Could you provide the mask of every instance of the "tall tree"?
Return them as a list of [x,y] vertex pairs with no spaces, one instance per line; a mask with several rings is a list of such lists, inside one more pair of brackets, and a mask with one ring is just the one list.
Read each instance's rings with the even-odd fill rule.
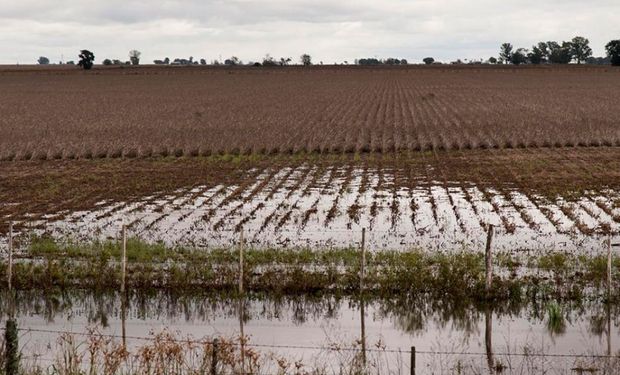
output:
[[549,50],[549,62],[557,64],[568,64],[572,61],[573,57],[572,44],[569,42],[563,41],[561,45],[553,41],[547,42]]
[[91,51],[87,50],[81,50],[79,55],[79,59],[78,66],[82,67],[83,69],[87,70],[91,69],[94,64],[95,56]]
[[312,63],[311,56],[308,54],[302,54],[300,58],[302,65],[307,66],[312,65]]
[[38,58],[37,62],[41,65],[48,65],[50,61],[49,58],[45,57],[46,56],[42,56]]
[[529,52],[527,56],[531,64],[541,64],[544,60],[544,52],[537,46],[533,46],[531,52]]
[[500,48],[500,52],[499,56],[501,61],[505,63],[510,63],[512,58],[513,48],[512,44],[508,43],[503,43]]
[[527,62],[527,52],[528,51],[523,48],[519,48],[514,52],[512,53],[510,61],[515,65],[518,65],[523,64]]
[[592,50],[589,46],[589,40],[585,38],[580,36],[575,36],[570,43],[571,45],[571,53],[573,57],[577,62],[578,65],[585,61],[588,57],[592,56]]
[[620,66],[620,40],[612,40],[607,44],[605,48],[606,48],[607,55],[611,60],[611,64],[614,66]]
[[129,51],[129,57],[132,65],[139,65],[141,53],[140,51],[134,49],[134,50]]

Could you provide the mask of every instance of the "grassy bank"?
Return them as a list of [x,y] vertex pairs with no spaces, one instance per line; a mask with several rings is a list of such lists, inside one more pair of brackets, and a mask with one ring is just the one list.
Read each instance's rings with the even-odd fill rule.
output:
[[[502,300],[544,295],[556,299],[606,298],[606,257],[574,255],[559,252],[537,255],[499,253],[494,256],[494,276],[490,297],[485,290],[485,262],[483,254],[474,252],[433,253],[414,251],[385,251],[368,253],[364,284],[368,296],[406,295],[424,293],[436,297],[465,298],[475,300],[495,299]],[[360,283],[360,253],[358,249],[315,250],[311,249],[248,249],[244,251],[244,267],[243,282],[247,291],[281,294],[328,294],[350,295],[359,293]],[[59,242],[48,238],[34,237],[16,259],[13,269],[13,284],[18,290],[83,288],[98,290],[114,290],[120,288],[121,272],[121,248],[117,241],[79,243],[68,241]],[[182,247],[170,248],[160,244],[150,244],[134,239],[129,239],[127,249],[127,284],[129,289],[207,290],[237,292],[239,278],[239,252],[236,248],[203,250]],[[6,287],[7,264],[5,259],[0,268],[1,287]],[[613,267],[614,281],[619,279],[620,259],[615,259]],[[617,282],[612,287],[612,299],[618,299]]]

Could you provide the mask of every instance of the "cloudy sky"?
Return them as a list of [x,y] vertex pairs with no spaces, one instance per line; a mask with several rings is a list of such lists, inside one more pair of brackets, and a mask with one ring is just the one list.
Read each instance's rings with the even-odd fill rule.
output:
[[428,55],[442,60],[487,58],[498,53],[498,44],[508,41],[517,46],[528,47],[540,40],[567,40],[578,34],[589,38],[595,55],[604,55],[604,46],[610,39],[620,39],[620,0],[367,0],[81,0],[0,0],[0,64],[34,63],[39,55],[47,56],[53,61],[76,59],[78,49],[87,48],[95,52],[97,63],[106,58],[127,60],[129,49],[140,49],[144,63],[157,59],[192,56],[209,60],[237,56],[245,61],[257,61],[268,52],[274,57],[289,56],[296,60],[301,53],[312,54],[314,62],[334,63],[364,57],[401,57],[416,63]]

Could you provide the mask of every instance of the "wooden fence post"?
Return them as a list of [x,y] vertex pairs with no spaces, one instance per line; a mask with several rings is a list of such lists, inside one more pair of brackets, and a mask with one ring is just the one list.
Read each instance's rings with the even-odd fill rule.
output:
[[217,375],[217,364],[218,358],[219,342],[217,338],[215,338],[213,342],[212,354],[211,365],[211,369],[210,374],[213,375]]
[[365,252],[365,228],[362,228],[361,249],[360,279],[360,303],[361,325],[361,334],[362,356],[362,360],[365,367],[366,364],[366,345],[365,322],[365,313],[364,288],[365,266],[366,261]]
[[127,244],[126,231],[126,227],[124,224],[122,227],[122,249],[121,270],[121,288],[120,290],[123,295],[125,293],[126,273],[126,248]]
[[8,268],[7,272],[8,286],[8,290],[11,291],[12,289],[12,280],[13,246],[13,223],[9,221],[9,227],[8,248]]
[[360,277],[360,291],[362,294],[364,289],[365,267],[366,260],[365,247],[365,239],[366,229],[362,228],[361,249],[361,256]]
[[245,346],[244,323],[244,287],[243,283],[244,267],[244,239],[243,230],[240,231],[239,246],[239,293],[240,293],[239,300],[239,312],[240,334],[240,344],[241,366],[241,374],[245,375]]
[[6,321],[5,332],[5,371],[6,375],[18,375],[19,371],[19,357],[18,352],[19,348],[18,341],[18,333],[17,324],[15,320],[11,317]]
[[410,367],[410,373],[411,375],[415,375],[416,371],[415,369],[416,365],[416,350],[415,346],[412,346],[411,348]]
[[608,242],[607,263],[607,281],[608,297],[609,301],[611,299],[612,277],[612,237],[610,233],[608,236]]
[[494,231],[493,225],[489,225],[487,236],[485,255],[486,271],[486,278],[485,289],[487,296],[490,294],[492,286],[493,269],[492,260],[492,243]]
[[239,292],[241,295],[244,291],[243,279],[244,269],[244,239],[243,230],[240,231],[239,246]]

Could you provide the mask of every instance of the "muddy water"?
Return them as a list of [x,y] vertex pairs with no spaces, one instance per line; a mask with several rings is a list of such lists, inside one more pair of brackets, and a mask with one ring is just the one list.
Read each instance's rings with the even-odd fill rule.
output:
[[617,191],[592,192],[571,201],[563,197],[547,198],[508,188],[496,189],[468,183],[451,184],[447,182],[402,181],[390,170],[328,168],[320,169],[311,165],[277,170],[267,170],[241,185],[198,186],[192,189],[181,189],[171,194],[156,194],[135,202],[101,202],[89,211],[66,212],[29,224],[57,237],[68,237],[88,240],[117,237],[122,224],[129,225],[129,234],[147,241],[162,241],[170,245],[205,247],[228,246],[238,239],[240,228],[244,231],[246,240],[256,247],[339,247],[358,246],[362,227],[367,229],[367,245],[371,250],[420,248],[434,250],[483,249],[488,225],[494,225],[496,232],[494,248],[505,250],[601,250],[609,232],[616,235],[620,232],[620,195]]
[[[361,349],[362,328],[364,329],[368,361],[380,359],[393,370],[408,374],[410,362],[410,347],[416,347],[416,368],[424,372],[450,373],[459,368],[487,372],[488,363],[510,367],[514,373],[540,373],[544,370],[554,373],[568,373],[577,366],[602,366],[599,359],[579,355],[620,355],[620,319],[617,305],[610,308],[598,303],[559,306],[560,318],[552,319],[549,310],[552,303],[513,303],[485,308],[462,303],[420,298],[406,302],[382,300],[365,302],[362,310],[359,300],[314,297],[272,298],[249,296],[240,304],[239,300],[211,296],[166,294],[134,295],[128,299],[124,316],[119,294],[97,295],[80,291],[53,295],[20,292],[17,297],[17,316],[22,350],[26,358],[37,358],[39,365],[51,364],[58,354],[56,343],[59,335],[53,331],[86,332],[88,327],[99,326],[102,332],[117,336],[116,340],[122,340],[124,325],[127,344],[134,347],[144,343],[139,338],[166,328],[184,337],[189,334],[194,338],[218,336],[232,337],[240,334],[241,328],[258,351],[276,353],[309,364],[342,362]],[[335,345],[354,348],[353,352],[329,351]],[[6,318],[6,297],[2,314]],[[244,320],[239,319],[241,310]]]

